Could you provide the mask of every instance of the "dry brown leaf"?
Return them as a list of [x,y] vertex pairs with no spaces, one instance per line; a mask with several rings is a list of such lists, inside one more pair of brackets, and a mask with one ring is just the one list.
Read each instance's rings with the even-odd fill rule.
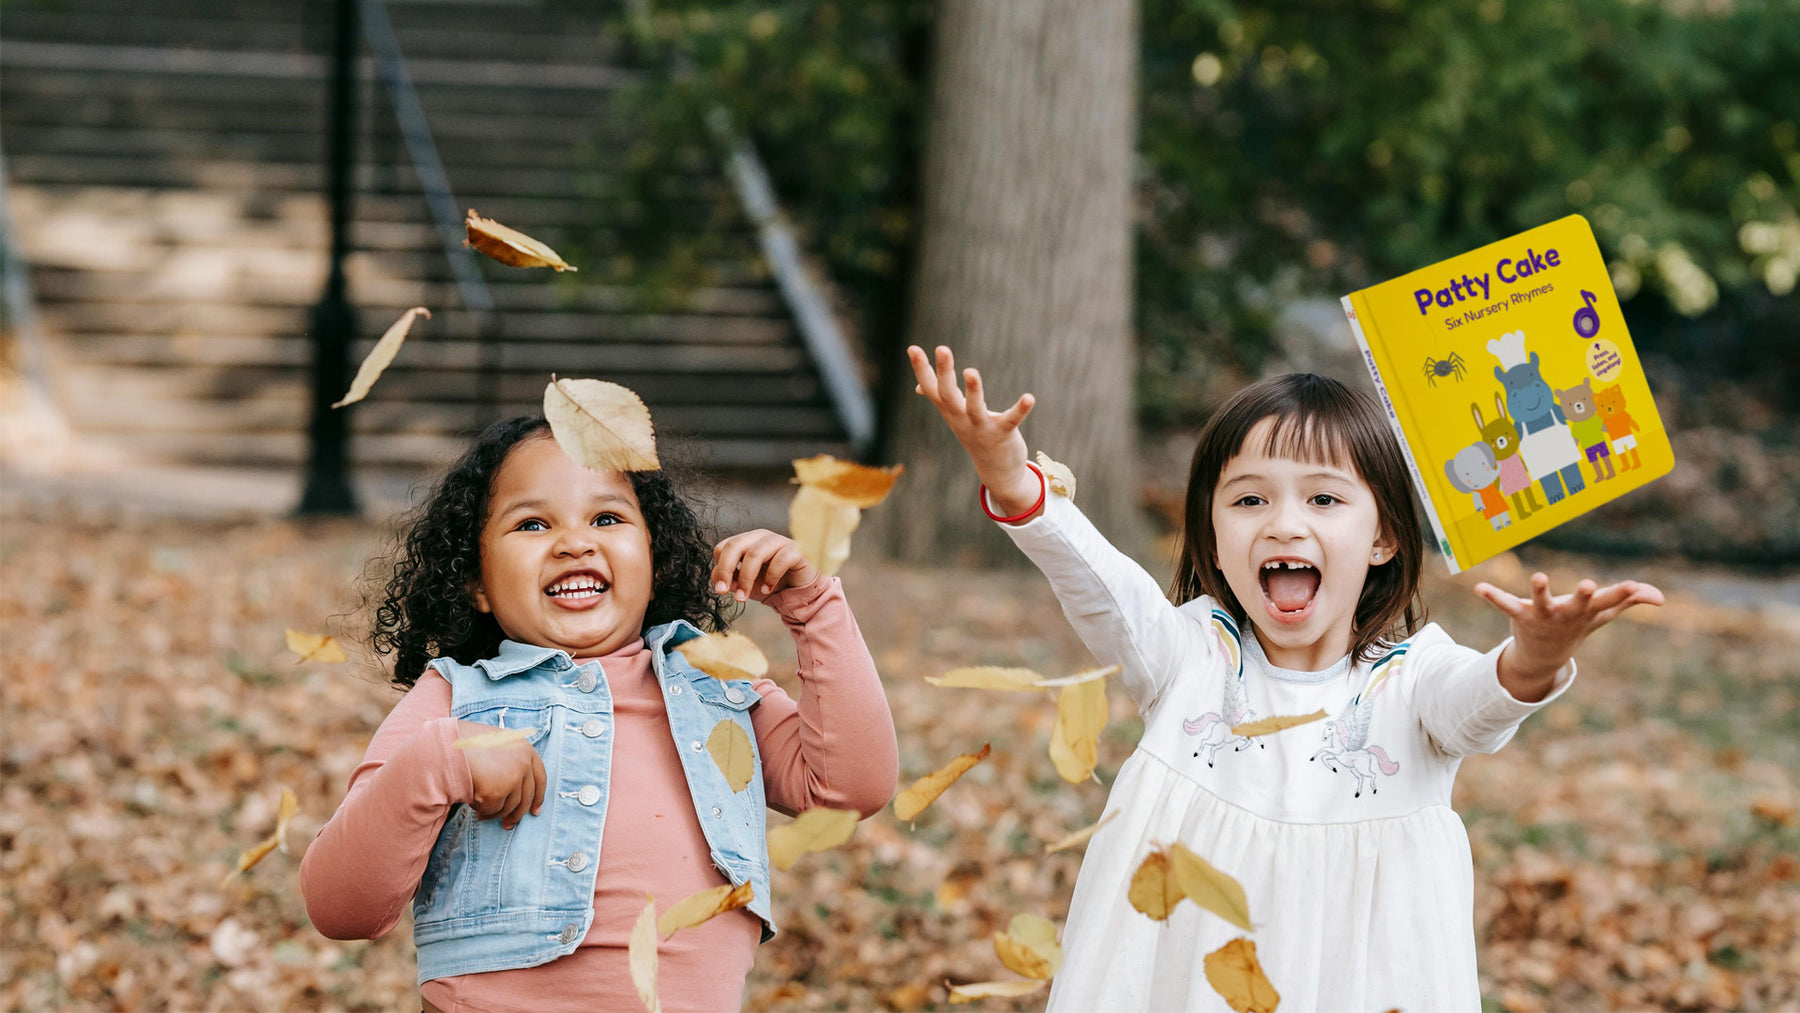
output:
[[235,869],[226,875],[220,884],[222,889],[234,877],[252,868],[271,852],[278,848],[285,854],[289,853],[286,843],[286,835],[289,824],[298,811],[297,798],[292,790],[283,785],[280,796],[277,826],[270,836],[240,853]]
[[792,867],[801,855],[835,848],[846,842],[853,834],[859,819],[857,811],[815,807],[800,812],[790,823],[774,828],[767,833],[767,845],[771,862],[779,869],[784,871]]
[[1240,884],[1232,877],[1224,873],[1180,843],[1173,843],[1168,849],[1174,875],[1183,893],[1201,907],[1216,914],[1245,931],[1253,931],[1244,892]]
[[657,924],[659,934],[666,940],[682,929],[699,925],[722,913],[747,906],[754,897],[753,883],[747,881],[742,885],[734,887],[728,883],[704,890],[678,901],[663,913]]
[[1775,827],[1785,827],[1794,822],[1796,815],[1795,808],[1768,797],[1758,797],[1751,802],[1750,811],[1753,817]]
[[363,399],[388,366],[394,361],[415,320],[421,315],[429,319],[432,314],[424,307],[414,307],[404,312],[384,333],[362,362],[345,396],[330,407],[340,408]]
[[751,638],[735,631],[709,634],[686,641],[676,648],[695,668],[712,677],[724,681],[755,679],[766,675],[769,666],[766,658]]
[[949,688],[970,688],[1007,691],[1029,691],[1038,689],[1043,680],[1042,676],[1031,669],[988,666],[974,666],[950,670],[940,677],[925,677],[925,681],[932,685]]
[[993,942],[996,955],[1007,968],[1028,978],[1048,979],[1058,971],[1063,961],[1063,953],[1057,941],[1055,926],[1043,917],[1021,913],[1012,919],[1006,933],[993,933]]
[[987,757],[991,750],[990,744],[985,744],[979,752],[960,755],[937,770],[916,780],[912,785],[898,794],[893,802],[896,815],[900,820],[911,821],[966,772]]
[[492,220],[480,217],[475,210],[469,209],[465,223],[465,245],[507,266],[528,268],[549,267],[559,272],[579,270],[567,263],[547,245],[523,233]]
[[634,986],[649,1013],[662,1013],[657,988],[658,966],[658,922],[653,897],[647,894],[645,906],[639,915],[629,938],[628,949],[629,970]]
[[1068,849],[1082,844],[1089,840],[1096,832],[1118,815],[1119,810],[1114,810],[1105,814],[1098,822],[1059,839],[1046,847],[1046,854]]
[[1072,501],[1075,497],[1077,483],[1072,471],[1068,466],[1056,461],[1041,451],[1036,454],[1037,463],[1043,471],[1049,491]]
[[1204,966],[1207,980],[1219,995],[1238,1013],[1273,1013],[1278,1007],[1280,996],[1267,978],[1257,959],[1255,943],[1247,938],[1236,938],[1205,957]]
[[1230,730],[1233,735],[1253,737],[1269,734],[1288,728],[1307,724],[1324,719],[1327,713],[1322,709],[1309,714],[1294,716],[1274,716],[1231,726]]
[[543,408],[555,439],[567,455],[593,471],[647,471],[660,469],[651,415],[641,399],[632,390],[612,382],[590,379],[554,379],[545,389]]
[[1148,853],[1134,874],[1128,889],[1128,899],[1135,909],[1158,921],[1166,920],[1185,894],[1173,871],[1167,848]]
[[850,503],[859,509],[868,509],[882,502],[904,470],[903,464],[882,468],[840,460],[828,455],[818,455],[812,458],[792,460],[797,482],[803,486],[815,488]]
[[453,747],[464,750],[483,750],[503,747],[529,740],[532,730],[528,728],[501,728],[491,732],[474,734],[454,740]]
[[730,718],[719,720],[708,736],[707,749],[734,792],[742,791],[753,778],[755,762],[753,749],[748,736],[742,727]]
[[950,989],[949,1003],[953,1005],[973,1002],[991,998],[1015,998],[1033,993],[1047,985],[1047,979],[973,983],[962,985],[952,985],[946,981]]
[[310,634],[291,629],[285,629],[285,640],[287,649],[297,655],[300,661],[309,661],[323,663],[341,663],[347,660],[347,656],[333,636],[322,634]]
[[1049,754],[1060,776],[1069,783],[1082,783],[1091,777],[1098,760],[1098,740],[1107,722],[1108,708],[1105,682],[1100,679],[1092,679],[1064,686],[1058,695],[1058,711],[1049,746]]
[[803,485],[790,504],[790,533],[809,562],[826,575],[835,575],[848,557],[850,550],[850,537],[860,523],[860,509],[850,502],[813,486]]

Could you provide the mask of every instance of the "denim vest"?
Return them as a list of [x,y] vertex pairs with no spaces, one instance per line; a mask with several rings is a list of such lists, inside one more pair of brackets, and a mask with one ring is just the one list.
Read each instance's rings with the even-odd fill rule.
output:
[[[508,832],[497,819],[478,820],[471,806],[455,804],[434,846],[412,904],[420,982],[454,975],[535,966],[574,952],[589,930],[612,771],[613,705],[599,662],[577,665],[561,650],[504,641],[496,657],[467,665],[441,658],[429,663],[453,686],[452,717],[501,727],[530,729],[530,742],[541,756],[548,776],[543,809]],[[760,700],[749,681],[721,682],[698,671],[673,647],[702,633],[682,620],[652,628],[645,637],[689,791],[715,866],[735,885],[755,884],[749,910],[763,921],[763,941],[773,936],[761,763],[749,710]],[[734,720],[748,735],[756,758],[755,775],[746,789],[734,793],[705,746],[708,736],[720,720]]]

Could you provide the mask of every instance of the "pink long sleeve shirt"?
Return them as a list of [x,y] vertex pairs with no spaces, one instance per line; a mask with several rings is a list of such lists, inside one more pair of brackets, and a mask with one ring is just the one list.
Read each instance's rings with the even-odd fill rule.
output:
[[[613,769],[622,775],[611,787],[595,885],[593,926],[573,954],[536,967],[447,977],[423,983],[423,999],[446,1013],[513,1010],[582,1011],[640,1007],[627,964],[628,936],[649,892],[661,912],[688,895],[728,882],[712,863],[686,784],[647,648],[638,640],[600,660],[614,703]],[[375,938],[394,928],[418,887],[434,842],[453,804],[473,802],[472,783],[451,713],[451,686],[429,668],[380,726],[351,779],[346,798],[306,852],[301,867],[301,886],[313,924],[329,938]],[[897,749],[892,719],[873,663],[836,577],[769,596],[795,640],[803,691],[798,703],[767,678],[753,684],[762,701],[752,712],[768,805],[789,814],[820,805],[874,814],[891,798],[897,782]],[[760,921],[739,909],[679,933],[659,945],[661,1003],[670,1011],[736,1009],[760,936]]]

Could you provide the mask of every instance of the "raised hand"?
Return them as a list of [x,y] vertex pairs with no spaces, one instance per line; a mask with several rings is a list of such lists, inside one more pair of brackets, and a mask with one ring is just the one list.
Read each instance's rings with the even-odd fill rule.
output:
[[[528,812],[534,815],[540,813],[547,784],[547,775],[541,757],[529,743],[520,741],[500,746],[462,750],[468,763],[474,792],[473,807],[479,819],[500,818],[504,828],[509,830],[516,826]],[[465,739],[495,732],[494,726],[468,721],[458,721],[458,738]]]
[[1010,516],[1030,508],[1042,496],[1041,478],[1027,467],[1027,446],[1018,428],[1036,402],[1028,392],[1002,413],[990,411],[985,404],[980,373],[972,367],[962,370],[963,390],[957,382],[953,353],[947,346],[937,346],[935,370],[921,347],[909,346],[907,353],[918,382],[915,391],[928,399],[937,409],[972,460],[982,482],[988,487],[990,501],[994,508]]
[[780,589],[809,585],[819,577],[819,571],[807,560],[797,544],[790,538],[765,529],[758,529],[731,536],[721,541],[714,549],[715,566],[709,579],[716,593],[733,594],[737,601],[755,600],[760,602]]
[[1514,641],[1500,657],[1499,670],[1501,683],[1519,700],[1534,701],[1548,694],[1556,673],[1586,638],[1628,608],[1637,604],[1663,605],[1665,596],[1652,584],[1627,580],[1600,589],[1591,579],[1581,580],[1572,594],[1551,596],[1547,574],[1533,573],[1531,597],[1526,600],[1485,582],[1476,584],[1473,591],[1509,616]]

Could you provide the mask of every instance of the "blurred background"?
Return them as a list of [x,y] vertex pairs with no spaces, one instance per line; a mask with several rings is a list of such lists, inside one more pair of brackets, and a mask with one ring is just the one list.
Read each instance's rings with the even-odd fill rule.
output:
[[[473,428],[538,406],[551,372],[630,385],[717,500],[721,527],[784,526],[790,459],[822,452],[909,468],[893,497],[866,517],[846,578],[894,700],[908,778],[993,738],[998,755],[914,832],[877,816],[848,848],[786,874],[778,901],[791,930],[765,949],[746,999],[751,1008],[928,1008],[946,1001],[942,983],[1000,976],[986,937],[1023,909],[1061,919],[1078,855],[1042,856],[1040,843],[1092,821],[1105,789],[1060,785],[1043,758],[1050,719],[1033,703],[946,711],[918,677],[957,663],[1074,667],[1086,660],[1038,579],[974,511],[972,471],[910,386],[904,345],[950,343],[1000,398],[1038,394],[1027,438],[1076,470],[1084,510],[1164,577],[1195,429],[1235,388],[1267,373],[1311,368],[1368,389],[1337,296],[1573,212],[1592,223],[1676,451],[1674,473],[1464,576],[1431,578],[1431,608],[1466,643],[1505,632],[1466,587],[1530,572],[1660,580],[1671,607],[1605,630],[1582,655],[1587,684],[1498,757],[1468,763],[1458,799],[1476,846],[1484,994],[1491,1009],[1778,1009],[1800,1004],[1800,789],[1800,180],[1800,3],[1795,0],[1320,0],[1252,6],[1206,0],[603,2],[598,0],[12,0],[0,8],[0,220],[5,319],[0,355],[0,626],[5,654],[0,859],[6,878],[5,1008],[397,1008],[413,1001],[408,940],[330,944],[307,927],[285,855],[218,890],[238,851],[270,832],[279,783],[301,793],[294,852],[329,814],[392,693],[366,651],[344,666],[299,665],[280,650],[283,627],[361,635],[360,581],[403,510]],[[548,242],[579,272],[505,269],[460,246],[469,208]],[[329,411],[376,335],[410,305],[431,309],[366,402]],[[1101,777],[1126,757],[1139,729],[1120,695]],[[780,627],[753,613],[746,627],[779,658]]]

